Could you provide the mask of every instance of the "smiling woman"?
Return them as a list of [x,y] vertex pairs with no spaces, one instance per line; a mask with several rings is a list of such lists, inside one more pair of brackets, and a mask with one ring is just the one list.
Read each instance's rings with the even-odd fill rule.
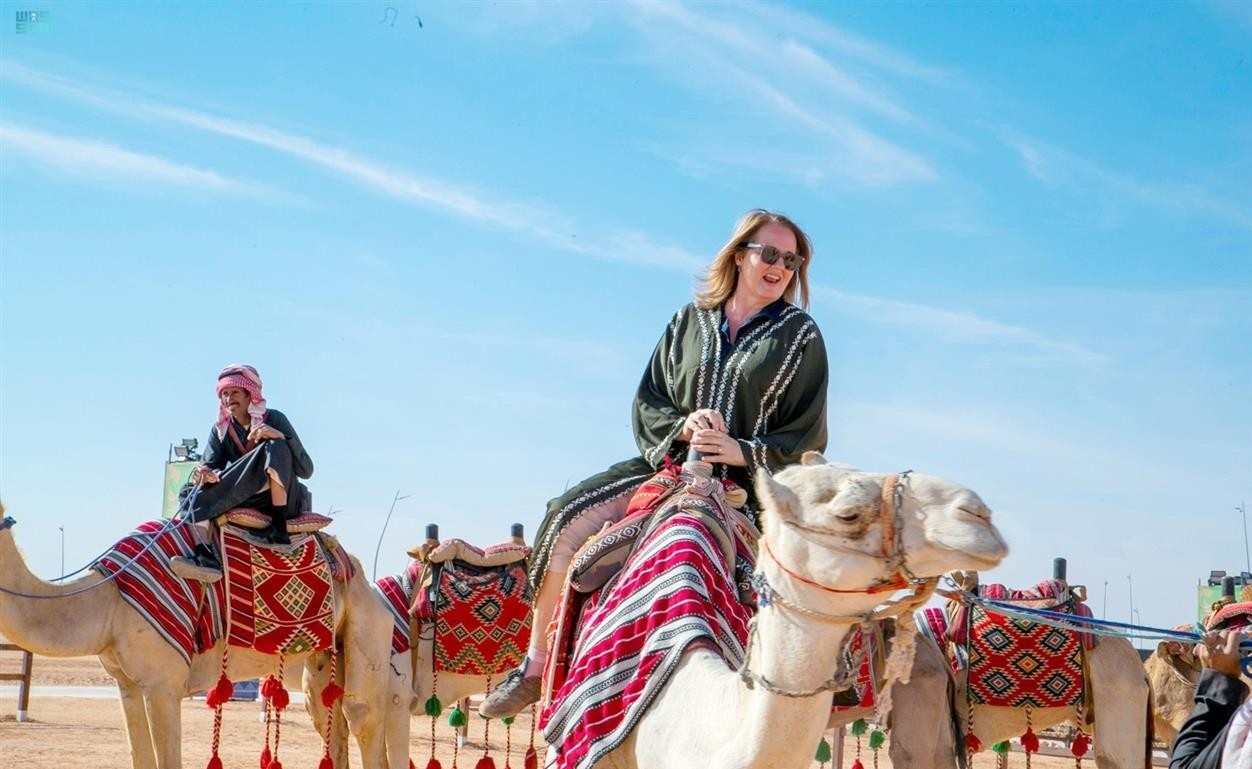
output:
[[486,717],[508,717],[540,697],[539,677],[547,657],[545,629],[558,600],[565,573],[577,548],[606,524],[620,520],[634,491],[667,462],[683,459],[690,448],[718,467],[717,475],[748,490],[747,514],[755,517],[754,477],[758,468],[771,472],[798,461],[805,451],[822,451],[826,444],[826,393],[828,376],[825,346],[814,320],[794,302],[808,306],[807,268],[812,256],[809,239],[795,223],[783,215],[756,208],[743,217],[711,263],[694,302],[680,309],[671,320],[643,374],[634,402],[633,427],[640,454],[582,482],[550,502],[536,540],[529,578],[537,593],[528,660],[487,697],[479,712]]

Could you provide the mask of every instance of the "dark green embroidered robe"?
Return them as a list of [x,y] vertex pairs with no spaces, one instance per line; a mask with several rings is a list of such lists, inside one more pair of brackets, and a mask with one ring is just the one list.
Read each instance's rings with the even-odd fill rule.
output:
[[537,591],[544,577],[552,547],[561,531],[585,510],[630,493],[662,466],[666,456],[680,463],[686,457],[687,444],[676,439],[688,414],[703,407],[720,411],[731,435],[737,439],[747,462],[747,467],[718,466],[716,472],[740,484],[749,491],[748,513],[755,518],[756,503],[752,480],[759,466],[771,473],[798,461],[805,450],[825,451],[827,438],[826,411],[828,368],[824,343],[815,322],[807,313],[780,300],[747,321],[732,345],[723,330],[723,309],[702,310],[690,303],[676,313],[659,342],[644,373],[634,402],[633,425],[640,456],[618,463],[551,500],[537,537],[529,575]]

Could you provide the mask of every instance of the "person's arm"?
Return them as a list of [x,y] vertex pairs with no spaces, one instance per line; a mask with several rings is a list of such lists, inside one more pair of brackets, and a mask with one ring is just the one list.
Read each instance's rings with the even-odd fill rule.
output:
[[781,369],[780,376],[791,378],[779,394],[766,400],[762,417],[763,428],[752,435],[738,439],[751,478],[760,466],[773,473],[788,465],[798,463],[804,451],[825,451],[827,440],[827,394],[829,375],[826,351],[820,332],[815,325],[805,331],[794,354],[799,356]]
[[637,445],[643,458],[655,468],[660,468],[666,456],[671,454],[688,415],[677,405],[672,386],[672,377],[677,374],[672,369],[671,353],[677,340],[678,327],[684,310],[680,310],[668,325],[657,345],[642,378],[636,394],[632,416],[634,432]]
[[1195,695],[1195,708],[1176,739],[1170,757],[1170,769],[1230,769],[1221,767],[1221,757],[1230,718],[1241,703],[1247,692],[1247,686],[1239,679],[1240,661],[1238,648],[1240,633],[1230,632],[1225,634],[1209,633],[1202,644],[1197,646],[1197,653],[1206,669],[1202,671]]
[[314,467],[311,459],[289,419],[281,412],[270,410],[268,423],[282,433],[291,451],[293,460],[293,468],[297,476],[302,479],[309,479],[313,473]]
[[[218,437],[216,429],[211,429],[207,442],[205,450],[202,456],[202,465],[218,472],[222,471],[227,466],[227,458],[224,451],[222,442]],[[228,423],[227,429],[232,429]]]

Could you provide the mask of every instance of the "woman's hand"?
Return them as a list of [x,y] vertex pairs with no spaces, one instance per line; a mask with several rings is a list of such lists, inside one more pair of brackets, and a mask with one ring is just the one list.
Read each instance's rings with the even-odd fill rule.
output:
[[1211,631],[1205,634],[1202,643],[1196,645],[1195,652],[1203,667],[1209,668],[1232,677],[1239,678],[1241,671],[1240,666],[1241,662],[1239,646],[1241,634],[1237,629],[1227,631]]
[[199,465],[193,471],[190,478],[191,482],[196,485],[216,483],[220,480],[219,474],[214,470],[205,465]]
[[711,430],[726,433],[728,429],[720,412],[712,409],[700,409],[689,414],[684,422],[682,430],[678,436],[678,440],[690,443],[694,434],[699,430]]
[[712,429],[702,429],[696,431],[691,439],[690,446],[701,453],[703,461],[743,467],[747,464],[741,447],[738,441],[725,432]]
[[270,425],[262,424],[251,429],[248,436],[248,441],[273,440],[280,440],[285,439],[285,435]]

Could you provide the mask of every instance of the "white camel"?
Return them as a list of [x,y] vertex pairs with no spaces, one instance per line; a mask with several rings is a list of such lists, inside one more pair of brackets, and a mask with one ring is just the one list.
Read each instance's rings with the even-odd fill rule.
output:
[[[13,539],[11,517],[0,522],[0,590],[0,616],[0,635],[37,654],[54,657],[97,655],[105,669],[117,680],[126,727],[133,769],[182,769],[181,700],[193,692],[212,688],[220,675],[225,640],[187,662],[122,596],[115,584],[96,571],[67,584],[52,584],[32,575]],[[378,640],[390,638],[390,616],[371,611],[377,603],[356,559],[352,558],[355,575],[346,583],[334,583],[336,637],[342,645],[346,690],[344,708],[350,721],[355,721],[354,714],[379,709],[368,701],[381,701],[389,649]],[[239,648],[230,649],[228,675],[233,681],[263,676],[276,670],[277,657]],[[385,769],[382,732],[354,724],[366,769]],[[288,655],[289,668],[297,673],[305,655]],[[11,593],[44,596],[38,599],[17,596]]]
[[[893,578],[900,557],[911,575],[930,578],[961,568],[991,569],[1007,554],[1007,547],[990,520],[990,511],[972,490],[936,477],[915,474],[900,482],[899,508],[883,492],[889,476],[866,473],[847,466],[827,464],[819,454],[810,451],[799,466],[788,467],[773,476],[759,471],[756,488],[764,509],[758,572],[775,591],[774,601],[759,611],[750,673],[759,683],[762,678],[782,689],[801,693],[819,687],[836,668],[838,653],[853,624],[841,618],[873,611],[882,596],[859,591]],[[685,653],[674,674],[625,741],[598,764],[623,769],[689,769],[700,765],[741,769],[780,769],[809,767],[829,716],[829,693],[794,698],[772,694],[759,685],[750,688],[712,649],[694,648]]]

